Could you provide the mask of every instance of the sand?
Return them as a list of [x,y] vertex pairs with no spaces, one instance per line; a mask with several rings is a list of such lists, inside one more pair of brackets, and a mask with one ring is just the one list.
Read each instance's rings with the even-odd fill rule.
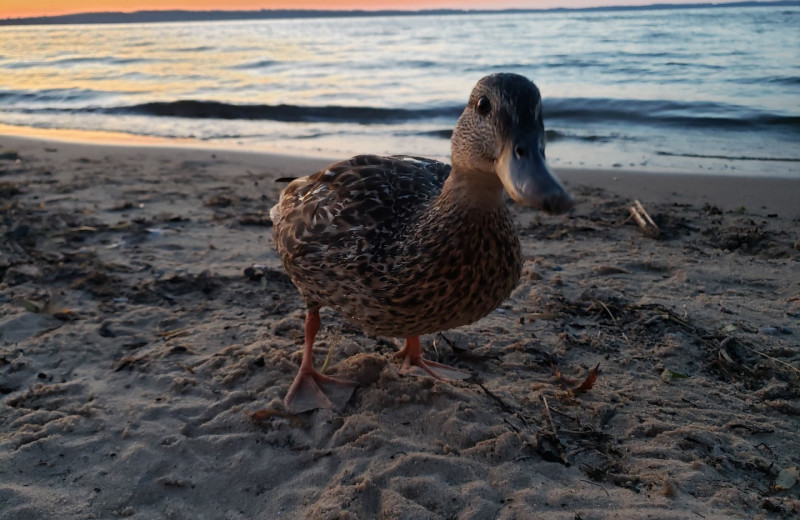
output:
[[[329,372],[361,382],[343,412],[320,410],[291,416],[281,401],[299,365],[304,307],[273,251],[268,211],[278,195],[277,177],[312,173],[326,160],[184,148],[90,145],[0,136],[0,518],[343,519],[666,519],[797,518],[800,513],[800,485],[790,486],[793,467],[800,465],[800,180],[641,174],[619,171],[561,171],[578,204],[573,214],[552,217],[514,206],[526,257],[524,276],[511,298],[491,315],[473,325],[422,338],[428,356],[470,371],[472,378],[453,383],[397,374],[394,339],[365,337],[331,311],[323,311],[317,366],[333,346]],[[659,238],[649,238],[629,219],[627,207],[639,198],[662,229]],[[595,385],[575,390],[599,364]]]

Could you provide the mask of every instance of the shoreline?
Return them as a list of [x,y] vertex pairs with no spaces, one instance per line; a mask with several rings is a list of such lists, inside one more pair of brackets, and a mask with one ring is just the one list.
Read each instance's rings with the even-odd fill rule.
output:
[[[778,215],[792,219],[800,219],[800,179],[776,176],[759,176],[744,174],[693,173],[677,169],[673,171],[617,168],[556,167],[554,169],[565,183],[605,189],[645,203],[651,203],[677,198],[689,204],[709,204],[725,211],[749,210],[766,215]],[[61,147],[72,156],[84,153],[101,153],[104,147],[114,150],[160,150],[164,153],[182,154],[203,153],[218,154],[234,161],[242,161],[254,165],[276,163],[289,175],[297,176],[308,175],[344,157],[335,158],[315,155],[285,154],[271,150],[266,151],[220,147],[194,140],[179,140],[105,132],[63,131],[58,130],[44,131],[37,129],[18,135],[5,133],[12,127],[0,124],[0,152],[12,150],[44,150],[46,143]]]

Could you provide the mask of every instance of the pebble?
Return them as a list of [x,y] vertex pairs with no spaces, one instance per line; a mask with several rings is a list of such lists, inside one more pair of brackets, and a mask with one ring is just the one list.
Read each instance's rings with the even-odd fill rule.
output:
[[165,232],[164,229],[158,228],[148,228],[145,230],[149,233],[148,234],[147,238],[151,240],[159,238],[164,235]]

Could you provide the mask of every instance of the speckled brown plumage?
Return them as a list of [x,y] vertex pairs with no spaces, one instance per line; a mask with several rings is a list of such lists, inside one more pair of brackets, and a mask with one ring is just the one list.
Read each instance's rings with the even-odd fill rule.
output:
[[275,240],[285,267],[310,309],[330,305],[369,334],[402,337],[431,333],[474,322],[495,309],[510,293],[521,275],[520,246],[509,212],[503,204],[485,208],[460,202],[456,193],[441,192],[451,167],[428,159],[397,157],[360,156],[336,164],[308,178],[296,180],[287,187],[281,199],[281,220],[275,227]]
[[423,359],[418,336],[472,323],[491,312],[511,293],[521,274],[520,243],[503,197],[503,188],[518,202],[556,213],[570,208],[571,200],[544,161],[544,128],[541,118],[541,99],[538,89],[526,78],[512,74],[495,74],[478,81],[452,135],[452,167],[436,161],[417,157],[360,155],[289,183],[272,212],[275,244],[285,267],[308,306],[303,362],[285,400],[297,412],[321,406],[340,407],[351,396],[353,383],[323,376],[313,369],[313,342],[319,326],[319,308],[330,305],[368,334],[405,337],[403,371],[415,365],[434,377],[461,378],[461,371]]

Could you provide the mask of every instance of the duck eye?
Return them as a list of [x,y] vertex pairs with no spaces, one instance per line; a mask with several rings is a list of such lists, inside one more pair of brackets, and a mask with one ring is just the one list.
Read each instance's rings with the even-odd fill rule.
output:
[[487,115],[491,109],[491,104],[489,100],[486,96],[481,96],[477,102],[476,109],[479,114],[483,116]]

